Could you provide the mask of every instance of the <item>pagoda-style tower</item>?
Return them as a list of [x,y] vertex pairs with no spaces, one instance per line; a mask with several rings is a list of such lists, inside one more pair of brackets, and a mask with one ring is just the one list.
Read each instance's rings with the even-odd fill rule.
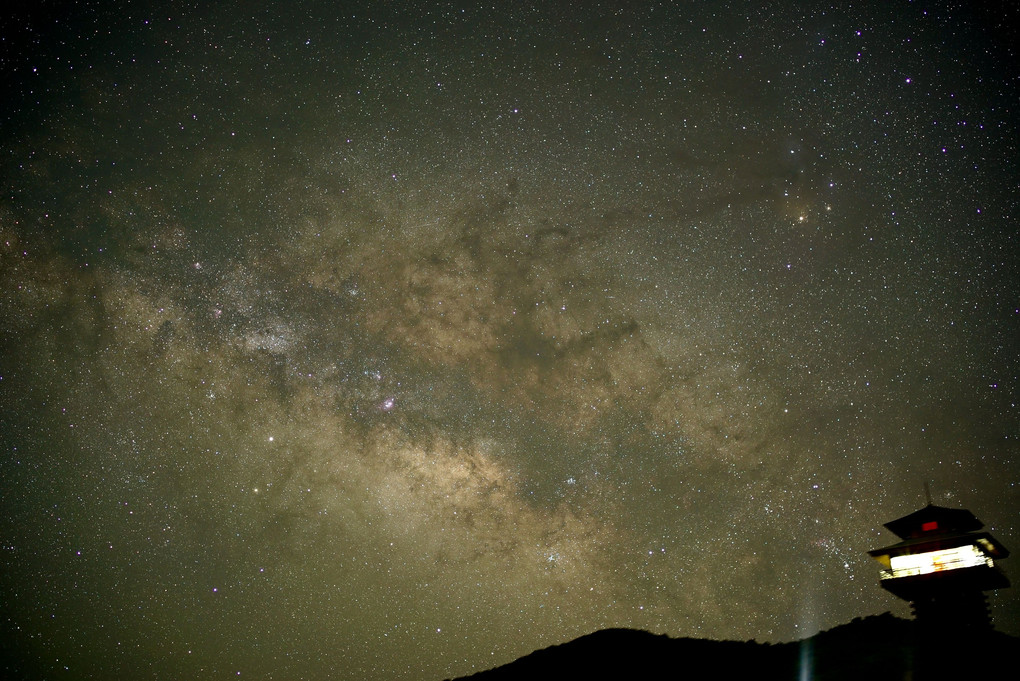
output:
[[880,572],[881,586],[895,595],[910,602],[921,633],[939,638],[964,634],[976,634],[992,629],[984,591],[1010,586],[1009,581],[994,561],[1009,556],[1008,550],[987,532],[982,532],[983,523],[968,510],[940,507],[930,503],[923,508],[884,525],[902,539],[899,543],[868,552],[886,568]]

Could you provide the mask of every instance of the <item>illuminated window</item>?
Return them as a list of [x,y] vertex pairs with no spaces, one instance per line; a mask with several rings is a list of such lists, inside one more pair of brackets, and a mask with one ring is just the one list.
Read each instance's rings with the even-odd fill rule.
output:
[[933,531],[938,529],[938,524],[936,521],[924,522],[921,527],[922,531],[926,532]]
[[950,570],[986,565],[992,566],[992,559],[984,554],[974,545],[966,545],[954,548],[918,554],[909,554],[890,557],[890,570],[886,571],[885,578],[894,578],[912,576]]

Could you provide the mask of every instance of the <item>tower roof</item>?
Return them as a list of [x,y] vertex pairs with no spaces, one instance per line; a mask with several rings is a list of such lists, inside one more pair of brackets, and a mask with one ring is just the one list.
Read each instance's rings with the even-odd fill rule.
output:
[[981,529],[984,524],[967,509],[954,509],[930,504],[914,512],[895,520],[885,523],[885,527],[902,539],[910,539],[935,534],[971,532]]

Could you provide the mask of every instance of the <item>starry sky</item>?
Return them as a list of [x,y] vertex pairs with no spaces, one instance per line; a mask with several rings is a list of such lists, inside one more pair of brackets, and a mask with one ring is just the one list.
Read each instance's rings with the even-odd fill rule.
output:
[[[938,505],[970,508],[1007,547],[1020,551],[1020,279],[1017,260],[1018,116],[1017,8],[966,3],[885,0],[850,4],[807,2],[298,2],[41,2],[0,19],[0,348],[0,643],[7,678],[438,679],[471,673],[604,627],[635,627],[676,636],[787,641],[887,609],[906,617],[909,609],[881,589],[869,550],[897,541],[881,524],[924,506],[926,480]],[[1009,589],[989,597],[997,629],[1020,635],[1020,597]]]

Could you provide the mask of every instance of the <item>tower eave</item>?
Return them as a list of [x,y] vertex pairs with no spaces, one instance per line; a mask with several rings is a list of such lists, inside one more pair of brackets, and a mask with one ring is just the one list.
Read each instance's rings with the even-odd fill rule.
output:
[[929,551],[953,548],[970,544],[980,545],[983,553],[997,559],[1009,557],[1009,550],[990,534],[986,532],[976,533],[944,534],[906,539],[898,543],[868,551],[869,555],[876,559],[882,556],[894,556],[913,553],[923,553]]
[[884,526],[902,539],[920,536],[927,531],[923,528],[928,524],[933,524],[942,531],[961,532],[970,532],[980,530],[984,525],[973,513],[965,509],[955,509],[928,504],[924,507],[907,515],[884,524]]

